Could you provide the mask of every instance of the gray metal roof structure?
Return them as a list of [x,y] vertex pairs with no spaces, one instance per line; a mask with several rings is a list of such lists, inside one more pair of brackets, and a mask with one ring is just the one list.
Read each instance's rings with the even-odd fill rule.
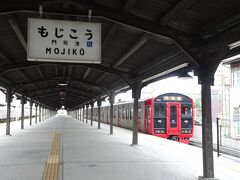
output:
[[[205,79],[212,81],[213,77],[207,77],[209,72],[214,72],[222,59],[238,53],[238,48],[230,50],[227,45],[240,39],[239,27],[240,23],[240,0],[224,0],[154,0],[77,0],[29,0],[21,1],[15,0],[1,1],[0,11],[0,85],[5,88],[11,87],[15,92],[25,95],[30,98],[53,109],[59,108],[63,105],[69,109],[88,103],[113,91],[130,89],[132,84],[137,81],[141,81],[143,86],[160,79],[181,74],[184,71],[194,70],[195,74],[199,76],[199,82]],[[102,23],[102,64],[32,62],[27,61],[27,22],[29,18],[59,19],[88,22],[89,9],[91,13],[91,22]],[[59,82],[66,82],[67,86],[58,86]],[[42,11],[38,10],[42,7]]]

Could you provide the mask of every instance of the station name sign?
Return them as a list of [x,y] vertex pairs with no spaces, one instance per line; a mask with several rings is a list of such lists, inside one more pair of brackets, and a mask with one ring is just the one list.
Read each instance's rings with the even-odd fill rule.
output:
[[28,30],[27,53],[27,57],[29,61],[39,61],[62,62],[85,63],[101,63],[101,24],[97,23],[92,23],[72,21],[53,20],[45,19],[28,18]]

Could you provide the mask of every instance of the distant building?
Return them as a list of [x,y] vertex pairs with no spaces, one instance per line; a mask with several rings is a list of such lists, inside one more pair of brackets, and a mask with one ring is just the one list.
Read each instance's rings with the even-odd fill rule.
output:
[[240,58],[236,58],[232,57],[234,58],[230,58],[223,61],[223,64],[228,65],[230,65],[231,73],[231,82],[229,86],[228,87],[230,90],[230,110],[231,128],[231,136],[234,138],[239,139],[240,137]]

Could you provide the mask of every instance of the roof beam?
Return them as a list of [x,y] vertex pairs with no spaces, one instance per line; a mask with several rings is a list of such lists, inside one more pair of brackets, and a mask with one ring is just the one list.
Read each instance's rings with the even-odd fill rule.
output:
[[[76,94],[80,96],[86,97],[88,98],[94,95],[94,94],[88,92],[81,89],[77,89],[73,87],[67,87],[66,89],[62,89],[58,87],[49,87],[51,88],[47,87],[49,88],[44,88],[36,90],[30,92],[32,95],[37,94],[40,92],[42,92],[46,90],[52,90],[49,92],[62,91],[71,92]],[[83,93],[78,93],[78,92],[82,92]]]
[[178,16],[178,12],[183,10],[184,9],[185,9],[195,2],[197,0],[180,0],[180,2],[179,0],[177,4],[176,2],[176,4],[171,10],[167,12],[167,14],[161,18],[161,23],[162,25],[166,25],[173,19]]
[[89,64],[85,65],[87,64],[81,64],[81,66],[90,67],[92,69],[98,70],[104,72],[108,72],[106,73],[112,74],[116,76],[120,76],[124,75],[125,76],[129,76],[130,73],[116,69],[108,67],[103,66],[96,64],[95,65],[91,64]]
[[140,38],[132,45],[130,46],[132,47],[129,47],[127,52],[122,55],[112,66],[115,68],[117,68],[119,66],[125,61],[134,53],[147,42],[149,35],[148,35],[144,33],[145,34],[142,34]]
[[201,34],[203,37],[204,38],[208,39],[209,37],[210,41],[212,37],[216,36],[221,33],[227,31],[225,30],[235,26],[237,22],[238,24],[239,22],[240,15],[239,12],[239,8],[235,8],[237,9],[232,10],[229,12],[224,13],[222,16],[218,16],[217,18],[212,21],[211,21],[205,25],[201,26],[197,31],[197,34]]
[[55,72],[56,76],[59,76],[59,69],[57,64],[55,64]]
[[[120,12],[114,9],[114,10],[110,8],[91,2],[85,2],[77,3],[70,0],[69,3],[76,6],[80,6],[84,5],[89,8],[93,9],[93,14],[101,16],[106,19],[116,23],[123,24],[127,26],[135,28],[153,35],[155,35],[163,39],[172,39],[173,43],[175,43],[177,46],[181,46],[181,49],[185,51],[183,52],[189,57],[190,57],[191,61],[198,67],[198,63],[197,62],[198,58],[191,53],[190,51],[186,50],[186,46],[182,46],[180,45],[184,45],[178,40],[180,39],[183,41],[190,42],[197,38],[188,33],[169,27],[165,25],[160,25],[156,22],[153,22],[140,17],[136,16],[132,14],[127,14],[120,11]],[[185,0],[181,3],[181,7],[182,6],[187,2],[183,3]],[[190,1],[189,4],[191,3]]]
[[106,92],[106,89],[109,89],[106,87],[104,87],[97,83],[93,83],[85,80],[77,79],[72,77],[68,77],[72,80],[70,81],[74,81],[82,83],[87,85],[90,86],[97,88],[104,92]]
[[161,64],[166,63],[164,62],[168,62],[170,61],[178,56],[183,54],[183,52],[178,50],[176,51],[171,51],[165,54],[164,56],[160,57],[157,58],[151,61],[152,62],[146,65],[147,66],[142,66],[138,68],[135,70],[133,71],[138,74],[141,73],[141,74],[151,70],[151,69],[162,66]]
[[8,19],[9,23],[16,34],[18,38],[25,50],[26,52],[27,50],[27,44],[25,38],[24,38],[22,33],[15,19],[12,15],[8,15]]
[[[90,81],[83,80],[81,79],[77,79],[72,77],[66,76],[67,79],[64,80],[68,81],[69,80],[79,82],[88,86],[89,86],[100,89],[100,90],[105,92],[107,88],[108,87],[104,87],[99,84],[90,82]],[[48,81],[57,81],[62,80],[61,78],[57,77],[52,77],[50,78],[46,78],[35,81],[28,81],[30,82],[16,84],[16,85],[20,85],[27,86],[32,85],[34,84],[43,82]]]
[[106,74],[107,73],[104,73],[96,79],[97,84],[98,83],[102,80],[103,80]]
[[70,65],[69,67],[68,65],[68,76],[70,76],[71,77],[75,69],[75,66]]
[[40,75],[40,76],[43,80],[44,76],[42,70],[40,67],[37,67],[37,70]]
[[88,65],[84,65],[82,66],[91,67],[89,68],[94,69],[104,72],[103,74],[106,74],[107,73],[115,75],[117,77],[122,81],[128,84],[129,82],[128,83],[128,78],[131,74],[127,72],[122,71],[115,69],[108,67],[110,68],[103,66],[99,65],[95,65],[89,64]]
[[102,48],[104,49],[108,47],[115,34],[117,30],[118,26],[115,22],[114,24],[111,28],[104,40],[103,43]]
[[124,12],[126,13],[131,10],[134,5],[136,2],[136,0],[127,0],[127,1],[124,7]]
[[[127,14],[121,11],[107,7],[103,6],[104,5],[97,4],[91,1],[85,1],[77,2],[69,0],[68,3],[74,6],[79,7],[81,8],[81,9],[75,11],[71,9],[62,10],[57,8],[55,9],[53,8],[49,10],[44,12],[46,14],[52,14],[77,16],[82,15],[80,14],[86,15],[87,10],[81,10],[82,6],[93,11],[94,16],[101,17],[108,20],[131,27],[138,29],[142,31],[157,35],[158,36],[162,36],[174,39],[176,36],[180,37],[184,39],[191,39],[195,37],[189,34],[179,30],[170,27],[159,25],[158,23],[150,21],[132,14]],[[13,9],[13,8],[6,9],[5,11],[2,11],[2,13],[7,12],[7,13],[14,12],[19,12],[24,11],[24,6],[19,5],[18,7]],[[30,12],[35,13],[33,12],[39,13],[38,8],[38,7],[31,9],[32,11]]]
[[91,71],[91,69],[92,68],[88,67],[83,76],[83,80],[84,79],[88,76]]
[[0,67],[1,73],[0,71],[0,75],[6,72],[14,70],[19,70],[31,67],[37,67],[46,63],[31,62],[25,62],[23,63],[17,63],[5,65]]
[[[170,27],[163,26],[151,21],[145,19],[134,15],[132,14],[127,14],[121,11],[115,10],[117,9],[112,9],[89,1],[87,2],[78,2],[72,1],[70,0],[69,3],[75,6],[80,7],[84,5],[87,9],[88,8],[92,9],[94,15],[97,16],[101,16],[106,19],[111,21],[114,22],[135,28],[149,33],[174,39],[177,36],[181,37],[185,39],[193,38],[193,37],[186,33],[182,31],[177,30]],[[59,10],[55,10],[54,13],[59,12]],[[73,14],[73,12],[70,13]],[[79,16],[79,11],[78,14]]]
[[30,79],[20,70],[16,71],[26,80],[24,81],[30,81]]
[[13,62],[14,61],[10,59],[6,54],[7,53],[2,52],[4,51],[0,49],[0,59],[6,62],[7,63],[12,64]]
[[11,85],[15,84],[14,83],[6,77],[5,78],[2,74],[0,77],[0,80],[1,78],[4,82],[4,84]]
[[[108,33],[103,42],[102,48],[103,50],[108,47],[116,32],[118,26],[116,25],[118,24],[114,24],[111,28],[111,29]],[[85,73],[83,77],[84,80],[84,77],[88,75],[90,73],[91,69],[90,70],[88,69]]]
[[61,100],[61,98],[64,98],[65,100],[68,99],[74,99],[80,101],[87,100],[79,96],[73,95],[74,94],[67,95],[63,97],[62,97],[56,92],[52,92],[54,93],[44,94],[37,97],[40,98],[43,102],[46,98],[47,100],[53,98],[51,99],[56,99],[57,101],[57,99]]
[[[175,67],[184,68],[188,67],[188,63],[186,63],[186,60],[185,62],[183,57],[182,61],[177,61],[177,63],[175,64],[173,64],[173,60],[175,62],[177,57],[178,58],[180,57],[176,56],[174,57],[170,60],[168,61],[164,61],[166,62],[162,63],[160,69],[158,68],[160,67],[155,67],[158,69],[153,69],[150,71],[144,72],[138,75],[137,79],[142,81],[142,80],[150,78],[155,76],[159,74],[163,74],[164,75],[173,73],[178,70],[180,70]],[[161,76],[157,76],[156,79],[160,77]],[[171,69],[172,69],[172,71],[168,71]]]
[[60,100],[61,99],[53,98],[49,98],[51,99],[42,100],[43,103],[55,102],[59,102]]
[[[39,73],[41,78],[43,79],[45,77],[41,68],[41,67],[38,66],[37,69],[38,73]],[[47,85],[48,88],[48,82],[46,80],[45,84]]]
[[56,91],[57,92],[47,93],[49,94],[38,95],[38,97],[36,98],[43,100],[46,98],[51,98],[55,97],[60,99],[62,97],[60,97],[58,92]]

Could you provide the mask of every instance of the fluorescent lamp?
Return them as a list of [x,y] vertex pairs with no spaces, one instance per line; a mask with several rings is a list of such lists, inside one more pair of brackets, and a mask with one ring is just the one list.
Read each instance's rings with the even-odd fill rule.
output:
[[126,86],[122,88],[115,91],[115,93],[116,93],[129,88],[129,86]]
[[142,83],[155,79],[160,77],[164,75],[166,75],[170,73],[178,70],[188,66],[188,63],[184,63],[182,64],[177,66],[169,69],[165,71],[150,77],[143,80]]
[[66,86],[68,84],[66,83],[58,83],[59,86]]
[[228,46],[230,50],[240,46],[240,41],[236,41],[236,42],[229,44]]

